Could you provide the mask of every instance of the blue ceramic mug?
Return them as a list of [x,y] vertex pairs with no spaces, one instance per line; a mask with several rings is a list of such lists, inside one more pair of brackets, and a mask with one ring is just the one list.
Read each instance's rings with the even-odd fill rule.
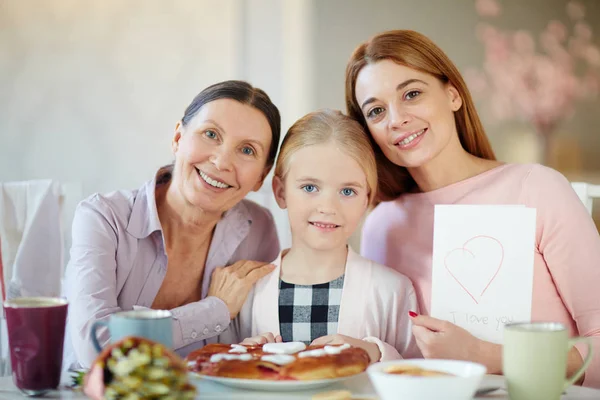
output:
[[99,342],[96,333],[98,328],[102,326],[107,327],[110,333],[112,343],[128,336],[132,336],[143,337],[165,345],[170,349],[173,347],[172,330],[172,316],[171,312],[164,310],[134,310],[115,313],[110,316],[108,321],[96,321],[91,328],[90,334],[93,345],[98,352],[102,352],[102,347]]

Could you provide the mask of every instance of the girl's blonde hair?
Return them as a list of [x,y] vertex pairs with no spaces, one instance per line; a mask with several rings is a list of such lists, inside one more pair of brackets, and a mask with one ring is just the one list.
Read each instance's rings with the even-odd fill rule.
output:
[[364,172],[366,176],[369,205],[374,199],[377,192],[377,166],[373,149],[364,130],[357,121],[336,110],[324,109],[308,114],[296,121],[288,131],[281,145],[275,168],[274,175],[284,180],[288,172],[291,157],[298,150],[305,147],[334,141],[342,151],[357,162]]
[[[466,84],[457,68],[443,51],[428,38],[422,34],[409,30],[394,30],[381,33],[361,44],[355,49],[346,67],[345,94],[348,114],[360,122],[368,133],[367,124],[356,98],[356,84],[359,73],[366,66],[384,60],[390,60],[398,64],[432,75],[444,83],[453,85],[459,93],[463,103],[461,108],[454,113],[456,127],[462,147],[471,154],[484,159],[495,160],[495,156],[478,115]],[[395,200],[399,195],[418,190],[416,183],[405,168],[394,164],[387,159],[372,137],[371,138],[378,162],[379,172],[379,201]]]

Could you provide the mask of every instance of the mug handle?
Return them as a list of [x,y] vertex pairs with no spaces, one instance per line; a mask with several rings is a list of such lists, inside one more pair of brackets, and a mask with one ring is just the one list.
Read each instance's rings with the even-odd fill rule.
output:
[[577,337],[568,340],[568,348],[571,349],[576,343],[580,342],[584,342],[587,346],[588,350],[586,358],[585,358],[582,366],[574,373],[572,377],[567,379],[564,384],[563,391],[576,382],[583,374],[589,365],[591,361],[593,354],[593,349],[592,344],[590,338],[586,337]]
[[105,321],[95,321],[92,326],[90,332],[90,337],[92,341],[92,343],[96,351],[99,353],[102,351],[102,347],[99,342],[97,337],[96,332],[98,328],[104,326],[108,328],[109,328],[109,323]]

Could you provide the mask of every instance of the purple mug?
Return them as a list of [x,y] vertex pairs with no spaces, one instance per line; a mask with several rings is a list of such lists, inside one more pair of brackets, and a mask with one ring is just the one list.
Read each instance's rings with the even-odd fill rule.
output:
[[57,388],[60,382],[65,329],[68,305],[66,299],[47,297],[22,297],[4,301],[4,307],[6,318],[13,380],[15,385],[25,394],[29,396],[38,396],[50,390]]

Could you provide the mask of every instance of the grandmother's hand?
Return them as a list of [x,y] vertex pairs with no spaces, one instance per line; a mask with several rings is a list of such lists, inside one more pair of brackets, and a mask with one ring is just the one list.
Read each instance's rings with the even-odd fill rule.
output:
[[208,296],[213,296],[219,298],[225,302],[229,310],[231,319],[234,319],[240,311],[253,285],[260,279],[273,271],[274,265],[255,261],[241,260],[230,266],[224,267],[218,267],[213,271],[208,293]]
[[419,315],[411,318],[413,324],[412,331],[414,335],[418,346],[424,358],[465,360],[484,364],[488,369],[488,374],[500,373],[501,369],[501,346],[496,344],[484,341],[475,337],[466,330],[450,322],[423,315]]

